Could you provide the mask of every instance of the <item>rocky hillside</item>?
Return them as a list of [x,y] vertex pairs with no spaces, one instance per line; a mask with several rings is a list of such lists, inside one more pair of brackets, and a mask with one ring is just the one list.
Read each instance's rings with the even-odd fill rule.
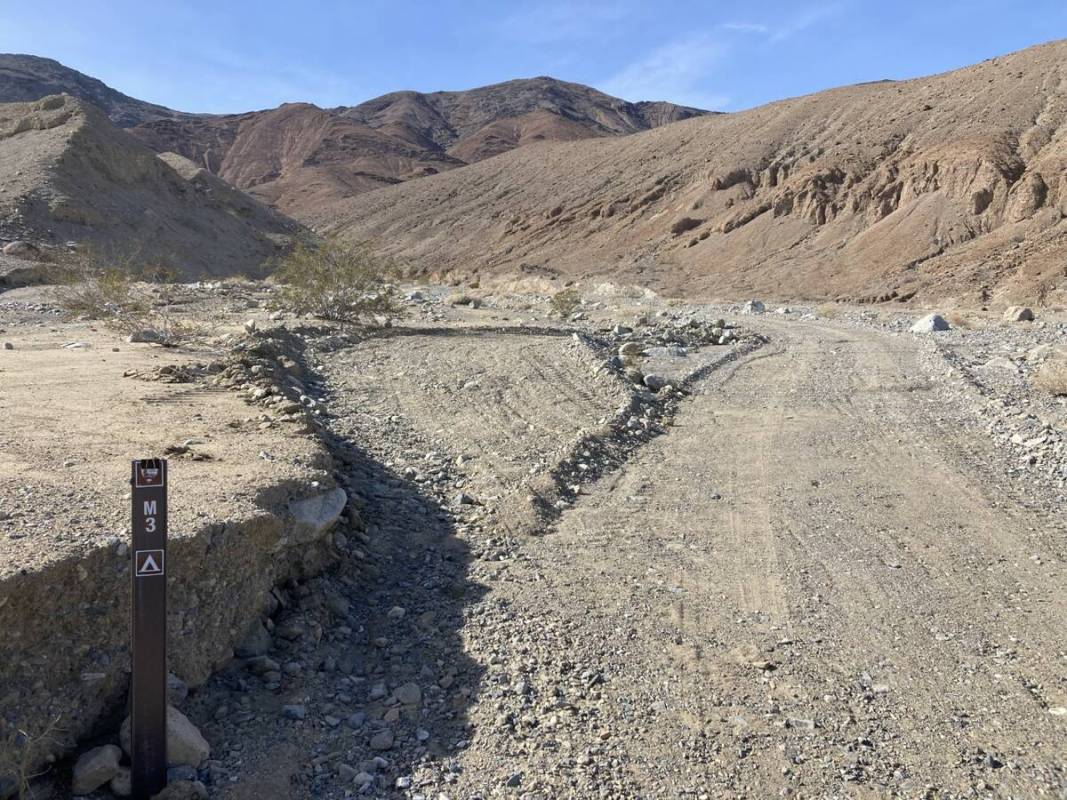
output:
[[0,54],[0,103],[34,101],[50,95],[67,94],[90,102],[105,112],[114,124],[120,127],[128,127],[153,120],[181,118],[188,115],[130,97],[109,87],[99,80],[88,76],[51,59],[21,54]]
[[1067,256],[1067,129],[1067,42],[1056,42],[930,78],[854,86],[784,101],[740,113],[698,118],[621,138],[567,143],[507,153],[457,171],[359,196],[323,213],[316,221],[359,238],[371,237],[415,268],[429,273],[536,274],[607,277],[641,282],[661,290],[731,296],[757,293],[786,298],[844,298],[860,300],[958,297],[1063,301]]
[[176,151],[297,219],[309,219],[334,202],[370,190],[449,170],[532,143],[625,135],[706,112],[667,103],[629,103],[584,86],[543,77],[514,81],[462,92],[395,92],[356,106],[325,110],[309,104],[286,104],[276,109],[239,115],[159,119],[134,127],[131,132],[157,151]]
[[37,244],[62,246],[70,241],[167,260],[189,277],[204,275],[220,276],[255,271],[299,232],[299,226],[174,153],[161,157],[128,134],[114,127],[93,105],[66,95],[55,95],[30,103],[0,104],[0,240],[28,240]]

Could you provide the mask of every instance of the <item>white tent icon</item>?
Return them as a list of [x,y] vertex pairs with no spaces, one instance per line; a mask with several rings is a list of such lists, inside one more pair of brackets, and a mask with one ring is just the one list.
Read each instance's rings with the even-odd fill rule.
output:
[[147,551],[138,551],[136,575],[139,577],[144,576],[154,576],[163,574],[163,550],[149,550]]

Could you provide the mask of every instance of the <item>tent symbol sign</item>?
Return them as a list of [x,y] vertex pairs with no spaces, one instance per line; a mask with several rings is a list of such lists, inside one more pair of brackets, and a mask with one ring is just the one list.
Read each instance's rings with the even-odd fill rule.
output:
[[135,577],[145,577],[162,576],[164,573],[164,551],[161,549],[152,549],[148,550],[139,550],[135,552]]

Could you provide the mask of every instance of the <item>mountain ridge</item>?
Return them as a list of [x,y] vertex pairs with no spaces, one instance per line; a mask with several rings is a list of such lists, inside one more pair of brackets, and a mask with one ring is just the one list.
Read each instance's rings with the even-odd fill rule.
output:
[[312,224],[355,238],[370,238],[421,273],[484,278],[526,272],[572,278],[626,280],[668,292],[866,301],[947,297],[1066,300],[1062,262],[1067,260],[1067,125],[1067,40],[1042,45],[935,76],[837,88],[726,115],[706,116],[619,138],[516,151],[446,174],[352,198],[324,211]]
[[353,105],[326,109],[307,103],[285,103],[275,108],[232,114],[193,114],[139,101],[54,60],[34,56],[0,55],[0,102],[24,102],[59,93],[79,97],[100,107],[118,125],[159,153],[176,152],[285,213],[303,221],[318,208],[367,191],[473,163],[536,142],[625,135],[707,112],[661,101],[630,103],[585,86],[544,76],[512,80],[466,90],[433,92],[397,91]]

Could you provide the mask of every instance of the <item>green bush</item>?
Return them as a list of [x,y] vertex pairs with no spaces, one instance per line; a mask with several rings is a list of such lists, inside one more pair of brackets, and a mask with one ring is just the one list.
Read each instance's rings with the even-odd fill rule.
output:
[[200,327],[176,318],[175,311],[181,287],[177,282],[177,273],[161,259],[143,260],[138,247],[134,246],[121,251],[107,252],[97,249],[82,253],[53,268],[52,274],[57,286],[55,293],[58,303],[70,316],[98,320],[109,327],[128,334],[139,332],[143,340],[165,345],[176,345],[201,333]]
[[367,242],[348,243],[335,238],[329,238],[316,242],[299,242],[280,263],[273,276],[282,286],[279,298],[284,307],[299,314],[309,314],[347,324],[365,324],[381,317],[388,319],[398,316],[400,312],[392,279],[397,273],[396,265],[378,255]]
[[581,305],[581,297],[577,289],[572,287],[557,292],[551,299],[550,304],[552,311],[564,318],[569,317],[579,309]]

